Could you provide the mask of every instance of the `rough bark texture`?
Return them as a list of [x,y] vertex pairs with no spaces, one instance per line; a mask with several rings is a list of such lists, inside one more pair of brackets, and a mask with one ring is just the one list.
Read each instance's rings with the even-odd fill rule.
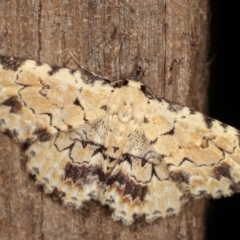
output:
[[[145,71],[141,80],[151,87],[156,96],[160,96],[203,111],[206,100],[206,92],[208,75],[207,66],[207,36],[209,19],[208,18],[208,0],[150,0],[146,1],[132,0],[78,0],[74,1],[62,0],[38,0],[32,1],[0,0],[0,54],[37,60],[51,64],[74,68],[78,68],[69,53],[73,53],[81,65],[100,76],[108,76],[114,80],[126,78],[130,78],[138,65]],[[66,207],[51,197],[44,194],[41,187],[35,187],[33,178],[26,173],[25,166],[26,160],[18,145],[1,133],[0,138],[0,239],[92,239],[158,239],[171,240],[192,239],[197,240],[204,239],[204,200],[192,200],[183,207],[182,211],[178,216],[165,219],[159,219],[150,224],[141,222],[128,227],[111,219],[109,210],[93,201],[88,203],[80,210],[76,210],[70,207]]]

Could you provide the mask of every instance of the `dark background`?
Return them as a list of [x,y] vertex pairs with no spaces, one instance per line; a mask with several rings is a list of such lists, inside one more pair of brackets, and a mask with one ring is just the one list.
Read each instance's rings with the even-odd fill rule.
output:
[[[214,118],[240,129],[240,90],[239,86],[240,82],[239,75],[237,72],[239,69],[239,49],[240,39],[239,35],[240,25],[239,17],[240,15],[237,1],[211,0],[211,49],[209,57],[209,61],[211,62],[210,69],[211,74],[209,90],[209,115]],[[240,239],[240,194],[236,194],[232,197],[224,198],[217,200],[210,200],[206,224],[207,232],[206,240],[227,240],[231,240]]]

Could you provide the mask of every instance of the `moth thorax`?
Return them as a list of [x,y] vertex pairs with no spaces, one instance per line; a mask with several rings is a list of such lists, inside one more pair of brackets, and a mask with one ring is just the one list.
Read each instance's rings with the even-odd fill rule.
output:
[[119,109],[118,110],[118,114],[117,112],[120,121],[124,123],[126,123],[130,121],[133,117],[133,108],[131,103],[130,102],[126,102],[124,101],[121,105]]

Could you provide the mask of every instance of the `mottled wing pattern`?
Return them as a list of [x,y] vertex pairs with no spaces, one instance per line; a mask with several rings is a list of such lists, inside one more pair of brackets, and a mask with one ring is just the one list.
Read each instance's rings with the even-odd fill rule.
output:
[[7,57],[1,57],[0,74],[0,130],[10,135],[23,144],[25,148],[28,147],[27,152],[29,159],[27,166],[29,172],[35,175],[38,183],[44,184],[45,191],[49,193],[55,191],[63,199],[66,204],[70,203],[80,206],[82,202],[91,198],[99,199],[99,192],[102,192],[102,183],[105,176],[102,170],[103,160],[97,153],[99,147],[105,145],[106,137],[103,132],[100,132],[102,128],[99,124],[103,122],[106,114],[106,105],[109,101],[113,89],[106,80],[100,79],[88,73],[82,74],[80,72],[62,68],[52,67],[46,64],[39,64],[35,61],[18,59]]
[[[205,196],[216,198],[223,196],[228,196],[235,192],[240,192],[240,168],[239,161],[240,157],[239,146],[239,132],[238,130],[206,116],[192,109],[161,99],[150,99],[148,98],[142,121],[136,128],[129,138],[124,152],[113,171],[110,178],[107,183],[108,186],[104,196],[108,199],[104,201],[115,209],[113,215],[115,219],[123,219],[127,223],[131,223],[134,217],[140,213],[145,215],[146,221],[151,221],[159,216],[163,217],[178,213],[183,203],[187,200],[189,195],[199,198]],[[117,193],[120,193],[125,197],[117,198]],[[145,105],[141,102],[141,106]]]
[[[162,100],[153,100],[149,107],[154,114],[149,114],[150,118],[148,123],[145,127],[145,131],[146,137],[154,142],[154,148],[156,152],[161,154],[168,168],[170,178],[183,190],[185,194],[189,193],[195,197],[209,196],[216,198],[223,196],[227,196],[240,189],[240,170],[239,131],[236,129],[204,115],[191,109],[160,99]],[[156,127],[161,125],[163,129]]]
[[240,170],[239,163],[240,154],[239,147],[239,132],[235,129],[203,115],[191,109],[167,101],[163,99],[153,99],[146,91],[146,86],[141,83],[127,80],[115,85],[88,73],[50,66],[46,64],[39,64],[34,61],[5,57],[0,57],[0,130],[10,135],[16,140],[22,143],[29,158],[27,165],[28,171],[36,176],[37,182],[44,185],[45,191],[49,193],[53,192],[59,196],[65,204],[71,204],[81,208],[83,202],[92,199],[97,200],[113,209],[113,218],[129,225],[139,216],[144,215],[148,223],[156,218],[177,214],[189,195],[196,197],[208,196],[217,197],[230,195],[234,192],[239,191]]

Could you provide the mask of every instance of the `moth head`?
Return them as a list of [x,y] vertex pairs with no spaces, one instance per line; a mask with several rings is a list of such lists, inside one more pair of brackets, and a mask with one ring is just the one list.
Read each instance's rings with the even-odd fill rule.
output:
[[146,108],[148,99],[147,98],[144,94],[141,89],[142,84],[139,82],[132,81],[128,81],[128,84],[125,85],[120,88],[116,88],[114,93],[112,99],[109,104],[110,114],[117,114],[120,121],[124,123],[126,123],[133,119],[137,122],[142,122],[144,117],[144,113]]

